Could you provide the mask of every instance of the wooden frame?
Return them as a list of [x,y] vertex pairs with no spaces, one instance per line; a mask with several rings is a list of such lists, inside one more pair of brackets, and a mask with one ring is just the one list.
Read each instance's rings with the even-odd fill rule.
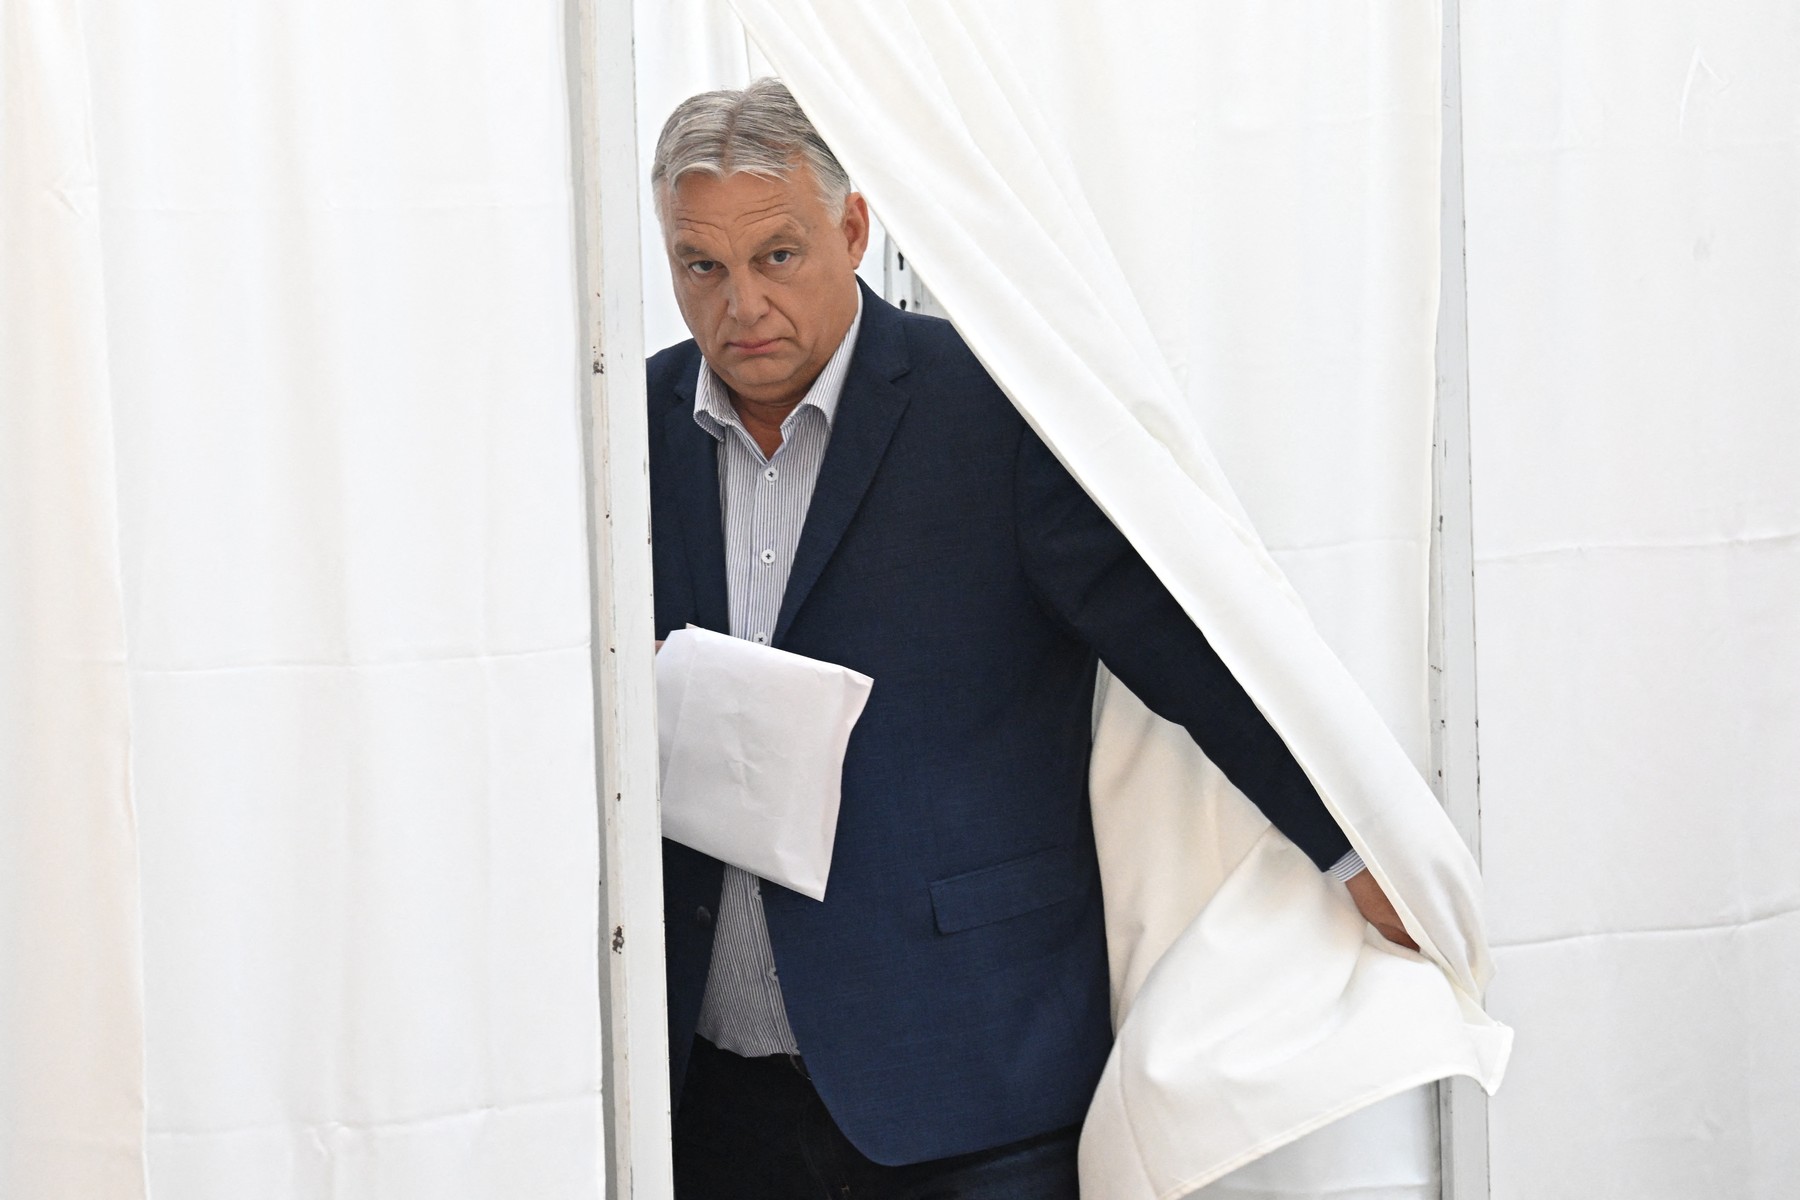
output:
[[661,1200],[672,1195],[656,706],[653,669],[654,627],[638,201],[633,20],[632,0],[568,0],[567,28],[576,215],[576,250],[584,347],[582,416],[586,465],[597,785],[602,835],[600,981],[603,1131],[607,1195],[615,1200]]
[[[1467,294],[1465,266],[1459,0],[1445,0],[1441,61],[1442,112],[1440,297],[1438,319],[1429,649],[1431,680],[1433,784],[1450,817],[1479,863],[1481,856],[1479,746],[1471,462],[1470,453]],[[1471,1079],[1453,1078],[1438,1085],[1442,1200],[1489,1200],[1488,1097]]]

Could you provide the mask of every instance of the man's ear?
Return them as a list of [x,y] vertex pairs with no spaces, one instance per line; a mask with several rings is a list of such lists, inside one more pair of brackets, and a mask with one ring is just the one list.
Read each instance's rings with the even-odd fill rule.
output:
[[859,266],[868,247],[871,225],[866,201],[860,193],[850,192],[845,199],[841,228],[846,238],[848,254],[854,268]]

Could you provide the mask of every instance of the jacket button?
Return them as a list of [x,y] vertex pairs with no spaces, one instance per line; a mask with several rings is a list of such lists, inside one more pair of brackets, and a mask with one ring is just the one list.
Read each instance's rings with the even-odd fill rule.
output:
[[710,927],[713,923],[713,914],[708,908],[701,906],[696,909],[695,916],[695,923],[703,927]]

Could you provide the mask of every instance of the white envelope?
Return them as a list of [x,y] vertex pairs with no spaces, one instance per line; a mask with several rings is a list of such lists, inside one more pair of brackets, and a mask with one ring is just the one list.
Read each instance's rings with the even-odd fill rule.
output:
[[816,900],[823,900],[834,845],[845,747],[873,686],[869,677],[836,665],[690,626],[671,633],[656,657],[662,796],[662,833],[669,838]]

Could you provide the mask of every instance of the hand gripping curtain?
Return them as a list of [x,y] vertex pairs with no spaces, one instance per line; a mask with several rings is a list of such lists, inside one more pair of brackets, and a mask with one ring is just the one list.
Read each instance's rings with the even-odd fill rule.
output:
[[1153,716],[1116,681],[1105,681],[1097,706],[1091,789],[1108,915],[1117,1041],[1086,1121],[1081,1151],[1083,1195],[1124,1200],[1181,1196],[1335,1119],[1422,1083],[1461,1074],[1497,1089],[1512,1037],[1479,1007],[1490,972],[1475,865],[1427,787],[1367,698],[1323,640],[1251,525],[1181,401],[1181,391],[1054,137],[977,4],[825,4],[794,0],[732,0],[735,9],[982,360],[1028,421],[1144,555],[1286,741],[1421,946],[1419,955],[1389,945],[1363,923],[1341,892],[1235,791],[1180,730]]

